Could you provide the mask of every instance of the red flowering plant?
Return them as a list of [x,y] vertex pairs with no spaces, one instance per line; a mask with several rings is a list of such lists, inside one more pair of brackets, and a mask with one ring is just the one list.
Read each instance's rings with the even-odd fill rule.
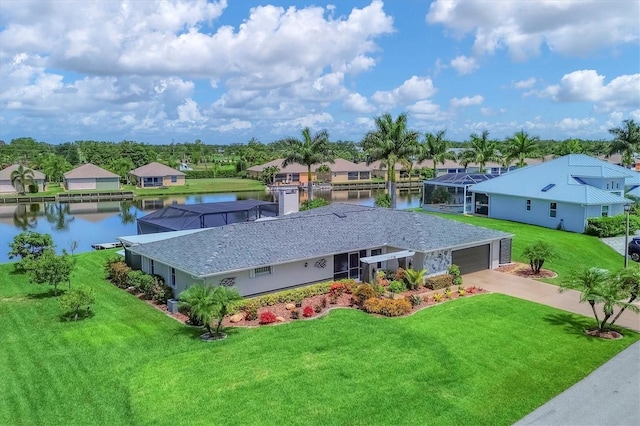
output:
[[265,311],[260,314],[259,319],[259,324],[268,324],[275,323],[277,319],[276,320],[276,316],[273,312],[269,311]]
[[303,316],[306,317],[312,317],[314,314],[314,309],[310,306],[308,305],[303,308]]

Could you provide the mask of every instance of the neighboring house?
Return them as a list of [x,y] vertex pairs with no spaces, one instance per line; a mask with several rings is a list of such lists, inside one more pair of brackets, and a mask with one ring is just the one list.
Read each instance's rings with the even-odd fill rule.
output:
[[64,173],[64,186],[67,191],[78,190],[116,190],[120,189],[120,176],[116,174],[90,163],[87,163],[75,168],[68,172]]
[[191,171],[194,169],[187,164],[189,163],[181,162],[179,166],[179,170],[184,172],[185,171]]
[[624,205],[633,201],[624,197],[626,190],[636,188],[640,183],[640,173],[582,154],[571,154],[552,160],[515,170],[490,180],[471,186],[470,190],[473,194],[474,213],[486,215],[490,217],[543,226],[549,228],[560,228],[574,232],[584,232],[588,219],[621,214],[624,210]]
[[145,272],[161,275],[177,295],[194,283],[235,286],[244,297],[322,281],[346,278],[369,281],[379,268],[395,270],[399,266],[416,269],[427,269],[430,276],[445,273],[451,264],[457,264],[463,273],[496,267],[511,260],[511,234],[457,222],[421,213],[336,203],[328,206],[288,215],[269,220],[238,223],[204,230],[192,234],[126,247],[126,257],[130,266],[137,266]]
[[[311,169],[312,175],[312,181],[320,181],[333,184],[344,183],[371,182],[371,168],[363,164],[359,164],[340,158],[336,158],[333,163],[326,162],[322,164],[330,168],[331,173],[318,173],[317,171],[321,164],[313,165]],[[262,176],[262,172],[268,167],[273,166],[279,167],[280,171],[275,177],[275,184],[287,184],[306,185],[308,181],[307,178],[307,166],[293,163],[282,168],[283,159],[277,159],[261,165],[251,167],[247,169],[248,176],[259,180]]]
[[[0,193],[17,193],[16,188],[12,184],[11,179],[11,175],[14,171],[18,169],[19,164],[14,164],[0,171]],[[37,170],[29,169],[32,170],[35,183],[38,187],[38,191],[44,191],[46,178],[45,174]],[[29,192],[27,187],[26,193]]]
[[185,173],[182,172],[157,162],[154,162],[135,169],[130,172],[131,181],[135,182],[136,187],[145,188],[166,187],[184,185],[185,183]]

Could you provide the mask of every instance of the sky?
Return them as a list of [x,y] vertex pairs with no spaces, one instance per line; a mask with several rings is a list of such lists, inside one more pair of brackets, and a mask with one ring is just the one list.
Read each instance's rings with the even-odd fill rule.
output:
[[207,144],[247,143],[252,137],[266,143],[286,137],[300,138],[302,129],[327,130],[331,140],[360,141],[366,132],[374,128],[375,116],[407,112],[409,128],[424,133],[445,130],[449,140],[462,141],[487,129],[491,138],[502,140],[520,129],[543,139],[611,139],[608,129],[622,125],[624,119],[640,120],[640,2],[633,0],[539,0],[535,1],[413,0],[362,1],[140,0],[77,1],[65,0],[1,0],[0,5],[0,140],[28,137],[54,144],[83,140],[115,141],[130,140],[152,144],[202,141]]

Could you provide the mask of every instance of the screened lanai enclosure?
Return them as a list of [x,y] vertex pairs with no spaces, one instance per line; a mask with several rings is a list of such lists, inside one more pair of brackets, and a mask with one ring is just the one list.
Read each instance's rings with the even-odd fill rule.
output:
[[215,227],[239,222],[254,221],[260,218],[269,217],[276,217],[278,213],[278,203],[258,200],[241,200],[226,202],[204,203],[188,205],[174,205],[168,206],[142,217],[137,220],[137,228],[138,234],[147,234],[163,232]]
[[473,213],[474,209],[472,205],[469,189],[474,184],[488,180],[498,176],[493,174],[469,173],[449,173],[430,180],[424,181],[422,205],[425,209],[445,210],[449,212],[466,213]]

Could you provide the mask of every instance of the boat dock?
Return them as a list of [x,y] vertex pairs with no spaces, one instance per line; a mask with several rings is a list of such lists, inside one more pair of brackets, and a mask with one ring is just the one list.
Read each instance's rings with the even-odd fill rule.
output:
[[95,250],[102,250],[116,248],[122,247],[122,243],[120,242],[111,242],[107,243],[103,243],[93,244],[90,246]]

